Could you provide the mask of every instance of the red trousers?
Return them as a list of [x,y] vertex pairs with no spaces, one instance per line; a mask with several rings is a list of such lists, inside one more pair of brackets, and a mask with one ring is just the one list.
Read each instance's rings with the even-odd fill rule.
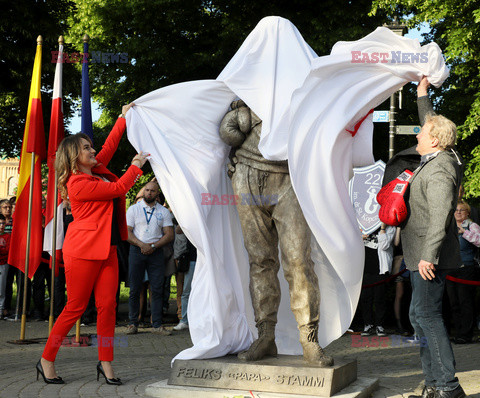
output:
[[49,361],[54,361],[64,338],[84,312],[88,304],[92,290],[94,291],[97,314],[97,338],[99,361],[113,361],[113,354],[116,308],[116,295],[118,287],[118,264],[116,246],[111,246],[109,256],[106,260],[88,260],[64,255],[66,284],[67,288],[67,304],[55,323],[46,344],[42,357]]

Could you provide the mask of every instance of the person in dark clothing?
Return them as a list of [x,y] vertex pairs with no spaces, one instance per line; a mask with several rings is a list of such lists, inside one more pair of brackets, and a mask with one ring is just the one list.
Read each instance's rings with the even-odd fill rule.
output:
[[[185,261],[189,261],[189,266],[188,271],[185,272],[184,276],[184,280],[182,293],[181,298],[181,306],[182,310],[180,322],[172,329],[177,331],[181,330],[188,329],[188,319],[187,315],[189,298],[191,290],[191,285],[195,269],[197,254],[196,249],[191,242],[187,238],[187,250],[186,257]],[[180,227],[177,228],[178,233],[183,233]]]
[[384,328],[384,324],[387,306],[386,301],[387,284],[383,282],[388,276],[391,269],[393,257],[393,241],[395,233],[395,227],[382,225],[378,230],[369,235],[363,235],[365,250],[365,265],[363,279],[363,285],[366,286],[362,290],[360,298],[360,306],[365,326],[361,336],[367,336],[375,334],[380,337],[387,336],[386,332]]
[[[63,265],[58,266],[58,276],[55,277],[54,296],[54,317],[57,318],[62,311],[65,305],[65,298],[66,286],[65,271]],[[63,204],[63,226],[64,236],[66,233],[69,225],[73,220],[73,216],[71,213],[70,201],[64,199]]]
[[[462,266],[449,273],[453,277],[466,280],[475,280],[476,276],[477,264],[475,258],[480,240],[480,226],[470,219],[470,207],[466,202],[460,201],[457,205],[455,213],[455,217],[458,229],[458,237],[460,245],[460,253],[462,261]],[[455,333],[454,342],[458,344],[472,343],[473,332],[475,321],[475,286],[454,282],[447,279],[446,288],[452,309]]]

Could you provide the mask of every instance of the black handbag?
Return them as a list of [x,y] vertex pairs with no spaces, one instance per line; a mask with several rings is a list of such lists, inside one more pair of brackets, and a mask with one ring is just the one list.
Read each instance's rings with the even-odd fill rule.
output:
[[177,260],[177,272],[184,272],[184,273],[188,272],[190,264],[189,255],[188,257],[188,252],[179,256],[179,257]]

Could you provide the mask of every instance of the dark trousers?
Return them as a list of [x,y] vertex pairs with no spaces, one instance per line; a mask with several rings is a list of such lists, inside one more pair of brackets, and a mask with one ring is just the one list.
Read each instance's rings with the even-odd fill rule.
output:
[[65,306],[65,302],[66,298],[65,299],[66,285],[65,272],[63,267],[58,267],[58,276],[55,277],[54,294],[54,315],[56,319],[59,316]]
[[445,286],[447,270],[436,270],[434,280],[424,280],[420,275],[418,271],[411,272],[412,294],[412,299],[410,307],[410,319],[416,333],[420,338],[420,355],[426,386],[435,386],[438,390],[450,391],[458,387],[459,383],[455,375],[455,361],[451,344],[444,323],[442,313],[442,302]]
[[[475,323],[475,295],[476,287],[474,286],[448,281],[447,280],[446,286],[448,297],[450,302],[453,320],[453,326],[455,330],[455,337],[467,340],[471,340],[473,335],[473,331]],[[476,270],[474,265],[463,267],[450,272],[448,274],[460,279],[472,280],[476,280]]]
[[[16,277],[17,285],[17,293],[18,311],[18,315],[21,316],[22,314],[23,308],[24,286],[24,278],[25,274],[19,270]],[[32,283],[30,279],[27,279],[27,284],[26,288],[27,292],[26,309],[26,314],[28,315],[30,311],[30,306],[32,293],[32,289],[31,287]],[[16,312],[14,308],[12,312]]]
[[14,312],[14,309],[11,308],[11,305],[13,293],[13,287],[14,279],[16,279],[17,287],[17,293],[20,285],[19,280],[23,275],[16,267],[10,266],[7,275],[7,279],[5,291],[5,301],[4,308],[10,312]]
[[81,322],[85,324],[89,324],[95,322],[96,313],[95,304],[95,294],[96,293],[92,292],[87,306],[84,312],[81,317]]
[[[386,304],[386,299],[387,283],[382,283],[374,286],[363,288],[360,297],[360,303],[364,324],[367,325],[383,326],[384,324],[387,305]],[[384,275],[365,273],[363,276],[363,285],[369,285],[377,283],[387,278],[386,274]]]
[[168,311],[169,306],[169,302],[171,285],[171,279],[172,275],[164,277],[163,296],[163,309],[166,311],[164,312]]
[[151,307],[152,323],[154,328],[162,326],[162,315],[164,287],[164,277],[165,269],[164,258],[162,249],[158,249],[149,255],[142,254],[140,248],[131,245],[129,256],[129,284],[130,288],[129,303],[129,320],[130,324],[138,325],[139,307],[139,298],[145,274],[147,272],[151,290]]
[[41,262],[34,275],[32,285],[32,294],[34,305],[34,315],[42,317],[45,315],[45,287],[47,286],[49,292],[50,292],[51,278],[51,271],[48,263]]

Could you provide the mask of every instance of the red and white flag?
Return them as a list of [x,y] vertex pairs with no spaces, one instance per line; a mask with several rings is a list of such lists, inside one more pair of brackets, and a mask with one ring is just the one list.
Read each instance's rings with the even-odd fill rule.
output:
[[63,55],[63,38],[61,37],[59,41],[59,54],[57,62],[54,81],[49,139],[47,162],[49,171],[48,176],[47,203],[45,218],[45,225],[43,250],[49,252],[52,256],[54,211],[58,212],[57,213],[56,248],[58,257],[59,252],[63,246],[64,235],[63,226],[63,205],[61,197],[58,196],[57,206],[55,210],[55,196],[59,194],[55,190],[55,170],[54,166],[57,148],[64,137],[63,105],[62,96]]
[[[37,46],[32,77],[27,114],[20,158],[16,208],[11,240],[8,263],[24,272],[27,266],[28,259],[28,277],[31,278],[40,264],[42,251],[42,201],[41,162],[45,157],[45,138],[43,122],[41,96],[41,74],[42,40],[40,35],[37,40]],[[30,191],[31,179],[33,179],[33,189]],[[29,220],[30,218],[30,231],[28,231]],[[31,205],[31,215],[28,214]],[[29,253],[25,251],[29,246]]]

